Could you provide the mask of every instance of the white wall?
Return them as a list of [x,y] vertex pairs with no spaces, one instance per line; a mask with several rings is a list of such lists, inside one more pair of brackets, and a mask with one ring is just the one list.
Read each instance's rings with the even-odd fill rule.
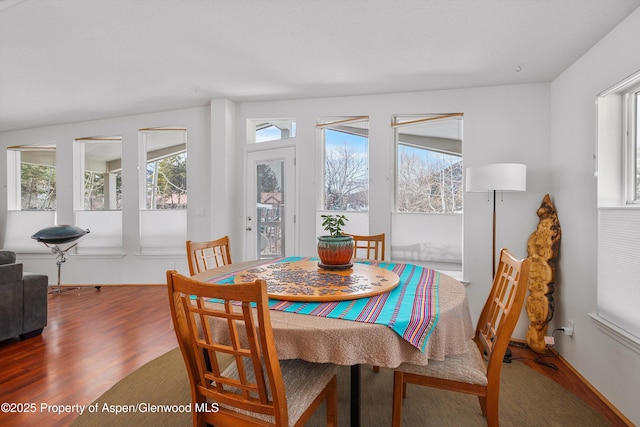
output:
[[562,229],[562,235],[556,292],[557,310],[553,324],[559,328],[567,319],[575,322],[575,338],[558,335],[556,341],[560,353],[594,386],[635,424],[640,424],[640,407],[637,400],[640,395],[640,355],[616,341],[598,329],[587,315],[596,311],[596,278],[597,210],[595,170],[596,124],[595,98],[597,94],[640,69],[640,8],[632,14],[551,84],[551,150],[550,163],[556,204]]

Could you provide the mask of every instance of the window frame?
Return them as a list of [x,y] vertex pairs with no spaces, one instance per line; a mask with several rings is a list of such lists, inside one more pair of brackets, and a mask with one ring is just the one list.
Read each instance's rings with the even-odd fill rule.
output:
[[[297,133],[297,122],[296,118],[286,117],[287,118],[249,119],[246,120],[247,136],[246,144],[259,144],[278,141],[289,140],[295,140]],[[276,138],[271,138],[265,139],[259,137],[259,131],[272,127],[280,130],[280,136]]]
[[[186,163],[184,168],[188,168],[188,138],[189,132],[186,127],[175,126],[171,127],[144,128],[139,130],[138,158],[139,180],[139,246],[140,254],[175,254],[182,250],[187,236],[187,222],[188,200],[184,205],[166,209],[153,209],[147,207],[147,167],[149,156],[149,134],[167,132],[183,132],[183,139],[180,144],[168,145],[161,143],[152,150],[157,159],[165,158],[183,153],[186,155]],[[188,186],[185,180],[185,194],[188,199]],[[184,145],[183,149],[170,151],[180,145]],[[187,179],[187,170],[185,169],[185,179]]]
[[[618,341],[640,354],[640,316],[633,303],[637,290],[640,268],[636,261],[640,255],[640,243],[634,237],[640,230],[640,203],[630,203],[633,192],[633,184],[637,178],[633,174],[636,170],[630,162],[637,157],[637,145],[633,152],[637,118],[637,105],[629,105],[629,95],[640,90],[640,70],[633,74],[596,96],[596,122],[597,134],[596,143],[597,211],[597,285],[598,291],[595,311],[589,314],[597,327]],[[635,118],[629,114],[635,114]]]
[[[321,165],[319,169],[320,180],[321,184],[319,198],[319,203],[320,211],[343,212],[356,212],[369,213],[370,204],[369,184],[370,178],[370,142],[368,133],[370,120],[369,116],[341,116],[339,117],[334,116],[317,119],[316,126],[321,154]],[[347,125],[355,123],[366,123],[366,162],[365,168],[366,177],[363,181],[366,188],[367,199],[366,208],[349,210],[335,209],[328,209],[326,202],[326,180],[327,158],[327,144],[326,131],[331,130],[337,132],[350,133],[337,129],[337,125]],[[361,135],[356,135],[364,138],[365,136]]]
[[640,96],[640,83],[625,90],[623,97],[624,109],[625,168],[624,170],[625,182],[626,205],[640,205],[640,141],[639,134]]
[[[120,181],[122,177],[122,136],[113,136],[109,137],[89,137],[75,138],[74,143],[74,211],[106,211],[110,210],[123,211],[123,201],[122,188],[120,188],[119,200],[118,197],[118,189],[116,185],[117,179],[117,175],[120,174]],[[113,177],[113,194],[114,198],[110,201],[112,208],[107,205],[99,209],[87,209],[86,190],[86,176],[88,172],[92,174],[96,172],[87,171],[86,164],[87,160],[86,151],[87,144],[103,145],[119,145],[120,152],[118,173]],[[104,187],[103,192],[108,191],[109,185],[103,176],[103,183]],[[105,203],[109,202],[109,198],[105,196]],[[107,162],[108,163],[118,160],[118,158]],[[118,207],[118,201],[121,203]]]
[[[57,212],[57,149],[55,141],[48,142],[7,147],[7,196],[8,210],[17,211],[48,211]],[[41,166],[52,168],[54,171],[54,178],[53,183],[56,195],[53,201],[53,208],[49,209],[23,209],[22,198],[22,163],[34,163],[24,161],[23,156],[24,152],[35,152],[52,153],[51,165],[42,164]]]
[[[460,148],[452,147],[448,147],[446,143],[436,144],[431,145],[425,144],[418,144],[407,142],[401,142],[399,138],[400,129],[408,127],[436,121],[452,120],[462,120],[464,113],[434,113],[432,114],[425,114],[405,115],[397,114],[392,116],[392,127],[394,130],[394,167],[393,212],[400,214],[432,214],[439,215],[462,214],[463,210],[462,199],[463,186],[462,177],[462,164],[463,160],[462,143],[462,123],[458,124],[459,133],[456,145]],[[399,209],[399,169],[398,164],[400,160],[399,154],[400,146],[422,149],[433,153],[437,153],[454,156],[457,151],[459,151],[460,165],[460,185],[459,189],[461,201],[460,209],[449,212],[437,212],[407,211]]]
[[[148,134],[154,133],[171,132],[184,132],[183,142],[174,146],[184,145],[183,149],[173,152],[168,152],[162,155],[162,152],[175,146],[165,147],[161,146],[151,151],[158,156],[154,160],[158,162],[167,158],[184,154],[185,156],[185,180],[187,180],[188,156],[188,132],[187,128],[177,127],[161,127],[157,128],[150,128],[140,129],[139,160],[139,184],[140,182],[139,207],[141,211],[161,211],[186,210],[188,201],[182,207],[166,208],[161,209],[149,207],[148,202],[148,195],[149,187],[147,179],[147,170],[149,163],[149,143]],[[188,183],[185,181],[185,198],[188,200]]]

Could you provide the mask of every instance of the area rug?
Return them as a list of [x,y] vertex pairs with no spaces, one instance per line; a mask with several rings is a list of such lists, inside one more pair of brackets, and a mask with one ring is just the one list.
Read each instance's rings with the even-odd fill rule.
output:
[[[176,348],[148,363],[120,381],[93,403],[94,412],[86,411],[74,421],[73,426],[191,426],[191,413],[181,410],[190,406],[190,390],[186,371],[180,351]],[[500,425],[505,427],[514,426],[536,427],[563,426],[577,426],[584,427],[609,425],[603,417],[585,403],[561,386],[517,361],[503,365],[501,380],[500,411]],[[403,426],[486,426],[477,397],[412,385],[407,385],[407,397],[403,405]],[[382,367],[379,373],[374,373],[368,366],[362,366],[362,426],[390,426],[391,418],[393,371]],[[349,426],[349,367],[341,367],[339,374],[339,426]],[[306,426],[317,427],[325,425],[324,407],[320,407]],[[123,412],[134,408],[138,412]]]

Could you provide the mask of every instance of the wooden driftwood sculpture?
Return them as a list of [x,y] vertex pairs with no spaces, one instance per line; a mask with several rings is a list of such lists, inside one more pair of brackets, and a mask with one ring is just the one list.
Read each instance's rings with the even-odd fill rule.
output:
[[530,323],[526,336],[528,346],[533,350],[541,354],[547,350],[544,338],[547,334],[549,323],[553,316],[555,307],[553,295],[554,287],[555,268],[560,244],[561,230],[555,208],[548,194],[546,194],[537,212],[540,221],[535,232],[530,235],[528,242],[528,255],[531,260],[529,288],[530,293],[527,299],[526,306],[527,313]]

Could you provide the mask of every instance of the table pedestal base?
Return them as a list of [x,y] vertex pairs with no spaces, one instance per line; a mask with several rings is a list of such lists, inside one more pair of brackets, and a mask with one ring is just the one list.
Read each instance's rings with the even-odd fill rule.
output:
[[350,425],[353,427],[360,427],[361,415],[360,411],[361,407],[361,364],[351,365],[350,380],[351,392],[350,396],[351,400],[350,405],[350,421],[351,419]]

